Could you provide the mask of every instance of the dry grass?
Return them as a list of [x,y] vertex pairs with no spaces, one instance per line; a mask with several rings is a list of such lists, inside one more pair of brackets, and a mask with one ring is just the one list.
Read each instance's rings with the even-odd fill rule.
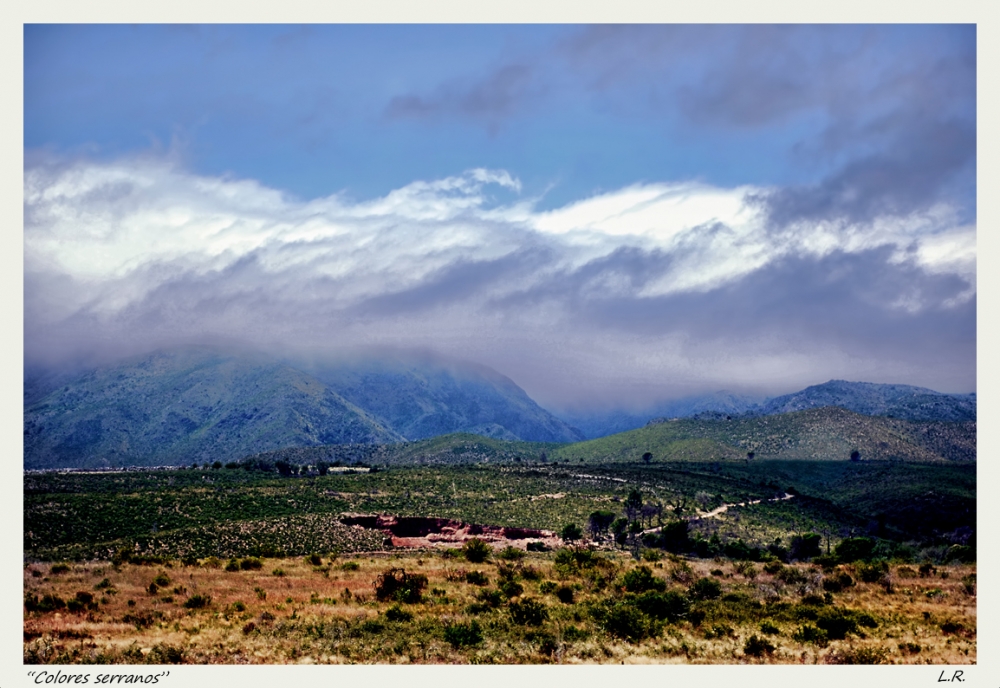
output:
[[[824,644],[801,642],[793,637],[805,621],[788,615],[801,607],[803,595],[823,596],[821,569],[806,564],[793,566],[802,576],[774,574],[725,561],[706,560],[643,562],[672,589],[683,593],[692,581],[705,576],[720,581],[723,595],[743,595],[747,603],[700,602],[709,615],[697,626],[689,619],[666,625],[653,637],[632,644],[608,634],[594,620],[590,609],[615,594],[613,581],[638,563],[620,554],[605,553],[607,563],[597,569],[571,571],[556,565],[552,554],[530,554],[520,562],[522,595],[545,603],[549,618],[537,627],[516,625],[505,609],[469,611],[485,590],[496,590],[503,563],[495,559],[479,564],[428,552],[322,560],[319,567],[302,558],[264,560],[261,570],[225,571],[225,562],[202,561],[199,566],[114,566],[106,562],[71,564],[67,572],[53,573],[51,564],[34,564],[24,568],[25,595],[43,606],[46,594],[68,601],[83,593],[95,596],[91,608],[39,609],[29,603],[24,613],[25,663],[141,662],[230,663],[817,663],[877,661],[898,664],[964,664],[976,662],[976,597],[969,576],[975,574],[975,565],[938,566],[933,574],[921,578],[914,567],[893,566],[886,582],[859,583],[832,594],[835,606],[869,614],[878,624]],[[386,613],[394,604],[376,601],[372,581],[391,566],[428,576],[423,603],[399,605],[412,619]],[[474,621],[481,627],[483,641],[466,646],[450,644],[445,628]],[[755,656],[744,651],[752,634],[766,639],[775,649]],[[552,590],[561,584],[574,588],[573,604],[560,603]],[[480,571],[490,580],[486,586],[467,582],[468,571]],[[208,606],[189,608],[184,603],[197,596],[210,597]],[[161,574],[170,581],[150,593],[150,584]],[[772,626],[769,635],[761,631],[762,617]],[[860,579],[850,566],[838,570]]]

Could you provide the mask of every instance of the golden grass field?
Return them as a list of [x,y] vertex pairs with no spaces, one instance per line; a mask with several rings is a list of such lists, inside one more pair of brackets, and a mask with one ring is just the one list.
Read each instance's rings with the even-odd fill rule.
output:
[[[895,564],[875,582],[864,582],[853,565],[827,569],[801,562],[767,572],[761,564],[670,557],[637,561],[621,552],[602,552],[584,567],[557,562],[555,552],[535,553],[505,561],[495,554],[482,563],[470,563],[453,550],[361,555],[353,557],[264,559],[260,569],[225,570],[225,562],[202,560],[196,565],[143,565],[96,562],[57,565],[37,563],[24,566],[24,663],[187,663],[194,664],[385,663],[688,663],[692,664],[805,663],[967,664],[976,662],[975,565],[941,565],[934,568]],[[594,609],[612,609],[613,600],[636,600],[622,588],[627,573],[643,567],[652,573],[653,584],[685,595],[691,606],[685,618],[654,624],[644,638],[616,634]],[[419,603],[376,599],[374,581],[391,567],[427,577]],[[835,608],[865,620],[840,639],[806,638],[801,629]],[[699,578],[720,583],[715,599],[694,596]],[[843,573],[855,582],[836,592],[823,580],[844,580]],[[626,609],[622,623],[645,621]],[[527,620],[517,610],[543,610]]]

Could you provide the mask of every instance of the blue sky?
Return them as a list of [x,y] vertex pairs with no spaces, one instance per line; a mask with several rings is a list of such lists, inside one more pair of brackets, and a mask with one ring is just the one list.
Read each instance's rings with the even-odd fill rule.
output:
[[176,341],[225,337],[279,351],[391,346],[427,348],[494,366],[550,407],[639,403],[717,389],[779,393],[835,378],[925,385],[944,391],[974,391],[976,338],[976,33],[972,26],[429,25],[425,26],[26,26],[24,35],[25,191],[25,360],[47,362],[135,352]]

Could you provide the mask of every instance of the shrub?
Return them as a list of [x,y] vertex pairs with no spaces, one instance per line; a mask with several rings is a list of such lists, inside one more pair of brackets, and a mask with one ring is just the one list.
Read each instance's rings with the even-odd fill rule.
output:
[[251,557],[249,558],[245,558],[241,560],[239,565],[241,570],[260,570],[263,566],[263,562],[257,558]]
[[347,561],[340,565],[340,569],[344,571],[354,571],[359,570],[360,567],[358,563],[354,561]]
[[553,592],[557,588],[557,584],[552,581],[543,581],[539,586],[539,592],[542,594],[547,594]]
[[486,561],[489,557],[492,551],[491,547],[485,542],[478,538],[473,538],[465,543],[462,548],[462,552],[467,561],[474,563],[480,563]]
[[688,615],[690,605],[686,596],[675,591],[661,592],[648,591],[635,598],[635,606],[645,614],[655,619],[672,623],[676,623]]
[[828,635],[825,631],[810,624],[805,624],[798,629],[793,635],[793,640],[802,643],[811,643],[819,646],[824,647],[828,644]]
[[58,563],[52,565],[50,569],[50,575],[57,575],[70,572],[70,566],[64,563]]
[[526,544],[527,551],[536,552],[545,552],[551,550],[544,542],[538,541],[531,541]]
[[721,585],[718,581],[706,577],[702,577],[695,581],[689,589],[689,595],[694,599],[717,599],[721,594]]
[[287,574],[286,573],[283,569],[279,568],[276,568],[272,570],[272,575],[276,577],[283,577]]
[[148,587],[148,591],[150,595],[157,595],[158,591],[158,587],[156,583],[155,582],[151,582]]
[[476,570],[465,573],[465,581],[470,584],[481,586],[487,585],[489,581],[488,577],[481,571]]
[[629,592],[643,592],[649,590],[665,591],[666,587],[666,581],[653,575],[651,569],[646,566],[640,566],[626,572],[622,579],[622,584],[625,590]]
[[246,611],[246,605],[242,601],[238,600],[232,603],[232,607],[233,611],[240,613]]
[[772,623],[768,621],[763,621],[760,625],[760,631],[767,635],[776,635],[780,634],[780,629]]
[[509,599],[520,595],[524,589],[522,585],[515,580],[508,578],[502,580],[498,585],[499,590],[503,595]]
[[398,605],[396,604],[387,609],[385,613],[386,618],[390,621],[397,622],[408,622],[413,619],[413,615]]
[[152,664],[181,664],[184,660],[184,654],[182,649],[169,645],[161,643],[154,646],[146,656],[145,661]]
[[235,559],[230,559],[226,565],[224,570],[228,572],[235,572],[240,570],[240,566],[238,560],[234,558]]
[[509,545],[499,552],[497,556],[503,560],[512,561],[516,561],[521,559],[525,556],[525,552],[517,548]]
[[976,596],[977,584],[976,574],[970,574],[963,577],[961,581],[965,594],[972,596]]
[[793,566],[787,566],[789,567],[784,567],[778,571],[775,577],[787,584],[792,585],[804,582],[806,579],[805,575],[797,568]]
[[403,568],[392,568],[379,575],[373,585],[377,600],[382,601],[391,599],[403,603],[415,603],[420,601],[422,597],[422,592],[428,583],[427,577],[421,574],[407,574]]
[[311,565],[317,567],[322,566],[323,562],[321,556],[315,553],[311,553],[306,559],[306,562]]
[[610,634],[631,643],[635,643],[645,639],[659,634],[660,626],[655,620],[644,614],[636,607],[623,601],[608,603],[595,607],[592,613],[598,625]]
[[845,639],[848,633],[856,633],[858,629],[858,625],[855,616],[845,610],[833,608],[828,608],[820,611],[816,621],[816,626],[825,631],[829,639],[837,640],[841,640]]
[[555,595],[559,601],[565,604],[572,604],[574,601],[574,591],[572,587],[566,585],[562,585],[555,589]]
[[802,560],[806,560],[821,555],[821,536],[815,533],[804,533],[806,534],[793,536],[790,543],[789,556],[791,559]]
[[525,598],[509,604],[509,611],[512,621],[516,624],[520,625],[539,626],[548,618],[548,611],[544,604],[532,598]]
[[755,657],[760,657],[766,654],[770,655],[774,652],[775,646],[766,640],[761,638],[755,634],[746,640],[743,650],[745,655]]
[[211,597],[207,595],[196,594],[189,597],[183,604],[184,607],[190,609],[197,609],[209,606],[211,602]]
[[848,538],[839,543],[835,549],[835,553],[838,559],[842,562],[848,563],[863,560],[867,560],[872,557],[876,543],[874,539],[867,537],[858,537],[854,538]]
[[868,583],[879,582],[887,573],[889,569],[888,565],[884,562],[861,563],[855,566],[856,571],[860,579],[864,582]]
[[475,619],[468,623],[458,623],[448,624],[444,629],[444,634],[445,640],[451,644],[453,648],[468,647],[479,645],[483,640],[483,636],[481,628],[479,624]]
[[763,570],[767,573],[773,575],[777,574],[785,568],[781,561],[775,560],[766,563],[763,567]]
[[108,578],[104,578],[93,587],[98,590],[110,588],[112,584]]

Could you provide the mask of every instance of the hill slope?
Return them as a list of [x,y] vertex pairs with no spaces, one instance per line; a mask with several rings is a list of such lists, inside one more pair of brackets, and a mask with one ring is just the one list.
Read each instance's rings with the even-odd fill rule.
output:
[[50,392],[24,410],[24,468],[74,466],[167,464],[209,460],[225,460],[281,447],[349,443],[378,443],[398,441],[402,438],[321,383],[299,371],[264,356],[226,353],[195,347],[161,352],[94,370]]
[[398,354],[381,358],[304,366],[309,373],[410,441],[456,432],[474,433],[498,439],[546,442],[572,442],[584,439],[583,434],[536,404],[521,388],[508,378],[487,367],[432,358]]
[[838,406],[865,415],[893,417],[913,421],[976,421],[976,394],[950,395],[923,388],[905,385],[880,384],[832,380],[824,384],[812,386],[792,394],[771,398],[754,411],[766,415],[829,406]]
[[745,458],[752,451],[756,459],[849,460],[853,450],[859,451],[861,460],[952,461],[973,461],[976,457],[976,423],[916,422],[859,414],[836,406],[768,416],[677,419],[651,422],[647,427],[554,449],[549,455],[553,459],[572,461],[640,461],[646,452],[652,454],[652,461],[677,460],[712,460]]

